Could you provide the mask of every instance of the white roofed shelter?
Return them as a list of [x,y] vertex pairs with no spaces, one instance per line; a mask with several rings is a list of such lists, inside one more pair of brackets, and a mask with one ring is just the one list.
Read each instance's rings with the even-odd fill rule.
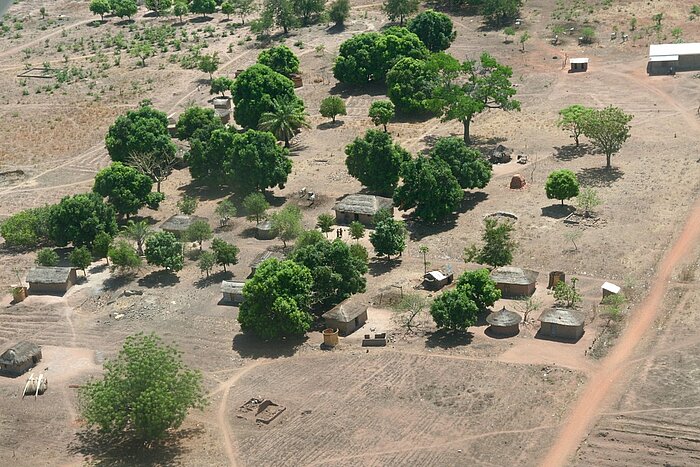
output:
[[586,72],[588,67],[589,58],[569,58],[570,68],[569,73],[578,72]]
[[689,71],[700,70],[700,43],[680,43],[678,44],[651,44],[649,50],[649,61],[647,67],[647,71],[649,75],[667,74],[671,74],[677,71]]

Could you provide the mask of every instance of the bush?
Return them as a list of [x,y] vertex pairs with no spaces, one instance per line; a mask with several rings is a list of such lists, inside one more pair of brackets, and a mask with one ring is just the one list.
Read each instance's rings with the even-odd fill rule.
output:
[[25,248],[34,248],[48,241],[50,229],[49,226],[49,220],[50,206],[46,206],[39,208],[34,208],[25,210],[11,216],[0,224],[0,234],[5,241],[6,246],[10,247]]
[[36,263],[41,266],[45,266],[50,267],[57,266],[59,261],[59,257],[57,253],[53,249],[49,248],[44,248],[39,250],[37,254]]
[[335,96],[328,96],[321,101],[320,110],[320,114],[324,117],[332,119],[332,123],[336,121],[336,116],[341,115],[345,115],[347,114],[344,100],[342,98]]
[[431,98],[434,85],[437,76],[435,72],[428,68],[423,60],[419,60],[408,57],[400,60],[395,64],[387,74],[386,78],[387,88],[387,95],[398,111],[406,113],[428,113],[427,100]]

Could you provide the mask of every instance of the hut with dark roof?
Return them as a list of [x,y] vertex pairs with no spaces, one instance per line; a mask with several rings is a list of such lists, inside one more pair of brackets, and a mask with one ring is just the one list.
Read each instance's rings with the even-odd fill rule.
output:
[[281,252],[272,250],[267,250],[259,254],[258,254],[250,264],[251,272],[251,276],[255,274],[256,270],[260,264],[269,259],[273,258],[277,259],[281,261],[285,259],[285,255]]
[[516,312],[508,310],[504,307],[500,310],[492,313],[487,316],[486,320],[489,325],[488,332],[489,332],[496,336],[503,337],[516,336],[519,332],[519,326],[522,321],[522,317]]
[[173,234],[179,238],[182,237],[183,233],[196,221],[200,221],[208,222],[208,219],[200,216],[178,214],[172,216],[162,223],[160,227],[162,230]]
[[555,308],[544,311],[539,318],[541,325],[538,335],[549,338],[568,340],[578,340],[584,333],[584,329],[585,315],[570,309],[560,308]]
[[64,295],[77,281],[77,277],[75,269],[70,267],[48,267],[38,266],[33,268],[28,272],[26,280],[29,284],[29,294],[34,295],[41,294]]
[[341,303],[329,311],[323,314],[327,328],[338,329],[339,333],[343,335],[348,335],[364,325],[367,320],[367,312],[368,306],[361,303]]
[[372,225],[375,216],[380,209],[385,209],[393,214],[393,204],[392,199],[378,196],[361,194],[352,194],[345,197],[332,208],[336,214],[336,223],[341,224],[345,224],[357,221],[367,225]]
[[496,287],[501,290],[503,298],[514,298],[530,296],[535,292],[536,280],[539,274],[537,271],[530,270],[516,267],[504,266],[493,270],[490,275],[491,279],[496,283]]
[[259,223],[256,227],[256,231],[255,235],[257,239],[262,240],[271,240],[276,237],[276,233],[270,220],[266,220]]
[[0,355],[0,374],[14,377],[19,376],[33,367],[41,360],[42,356],[41,348],[35,344],[27,341],[23,341],[10,348]]

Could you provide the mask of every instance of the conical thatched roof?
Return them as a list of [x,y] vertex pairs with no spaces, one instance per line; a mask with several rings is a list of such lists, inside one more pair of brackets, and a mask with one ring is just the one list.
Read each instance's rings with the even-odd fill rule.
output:
[[513,311],[508,310],[504,307],[500,310],[492,313],[487,316],[486,320],[490,325],[498,327],[508,327],[517,325],[522,322],[522,317],[517,313]]

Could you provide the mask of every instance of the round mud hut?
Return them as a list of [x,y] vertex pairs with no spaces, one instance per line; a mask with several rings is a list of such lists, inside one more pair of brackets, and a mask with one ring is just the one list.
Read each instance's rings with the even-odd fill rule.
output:
[[493,312],[487,316],[486,321],[490,325],[487,331],[491,334],[498,337],[509,337],[517,335],[519,332],[519,326],[522,321],[521,317],[518,313],[508,310],[504,307],[499,311]]

